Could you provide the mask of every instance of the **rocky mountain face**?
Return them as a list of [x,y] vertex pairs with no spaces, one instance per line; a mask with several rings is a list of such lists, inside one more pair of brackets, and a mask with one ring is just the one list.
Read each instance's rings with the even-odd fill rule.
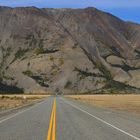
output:
[[39,9],[34,7],[18,8],[0,7],[0,80],[1,78],[0,87],[0,92],[7,92],[6,89],[13,87],[17,92],[22,91],[26,93],[46,93],[50,92],[52,93],[57,92],[62,94],[73,93],[125,93],[131,93],[133,92],[140,93],[140,25],[123,21],[113,15],[98,10],[94,8],[78,9]]

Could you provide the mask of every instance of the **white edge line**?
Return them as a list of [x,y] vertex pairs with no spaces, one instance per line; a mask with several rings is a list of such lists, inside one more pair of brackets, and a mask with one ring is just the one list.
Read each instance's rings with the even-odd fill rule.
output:
[[24,110],[17,113],[13,115],[11,115],[11,116],[4,119],[0,120],[0,124],[4,122],[17,116],[27,111],[32,109],[37,106],[45,102],[47,100],[43,101],[32,106],[27,109],[24,109]]
[[75,105],[72,104],[67,101],[65,101],[65,100],[61,98],[61,100],[62,100],[66,103],[70,105],[76,109],[81,111],[96,119],[105,124],[123,133],[126,135],[127,135],[135,139],[136,140],[140,140],[140,138],[137,137],[119,128],[109,123],[98,117],[93,115],[86,111],[80,108]]

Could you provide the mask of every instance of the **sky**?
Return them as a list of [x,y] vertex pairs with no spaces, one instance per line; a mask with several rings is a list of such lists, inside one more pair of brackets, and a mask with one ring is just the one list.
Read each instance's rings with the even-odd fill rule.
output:
[[39,8],[81,8],[90,7],[94,7],[99,9],[110,13],[121,18],[122,19],[128,21],[137,22],[135,23],[140,23],[140,0],[0,0],[0,5],[2,6],[17,7],[34,6],[35,6]]

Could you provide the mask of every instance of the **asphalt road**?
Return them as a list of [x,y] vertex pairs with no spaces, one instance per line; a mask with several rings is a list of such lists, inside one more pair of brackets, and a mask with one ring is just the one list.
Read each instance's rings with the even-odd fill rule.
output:
[[0,140],[140,140],[140,118],[129,115],[122,113],[105,109],[98,108],[93,106],[69,99],[67,99],[60,97],[56,97],[56,102],[53,97],[49,97],[44,101],[42,102],[15,113],[0,119]]

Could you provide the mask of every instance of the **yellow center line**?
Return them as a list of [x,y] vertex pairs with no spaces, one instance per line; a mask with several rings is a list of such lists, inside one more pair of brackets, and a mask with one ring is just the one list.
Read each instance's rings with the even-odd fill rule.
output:
[[53,106],[51,114],[50,122],[48,131],[47,140],[55,140],[56,138],[56,99],[54,99]]
[[56,135],[55,137],[56,133],[56,99],[54,102],[54,115],[53,119],[54,117],[53,121],[53,125],[52,136],[52,140],[55,140]]

